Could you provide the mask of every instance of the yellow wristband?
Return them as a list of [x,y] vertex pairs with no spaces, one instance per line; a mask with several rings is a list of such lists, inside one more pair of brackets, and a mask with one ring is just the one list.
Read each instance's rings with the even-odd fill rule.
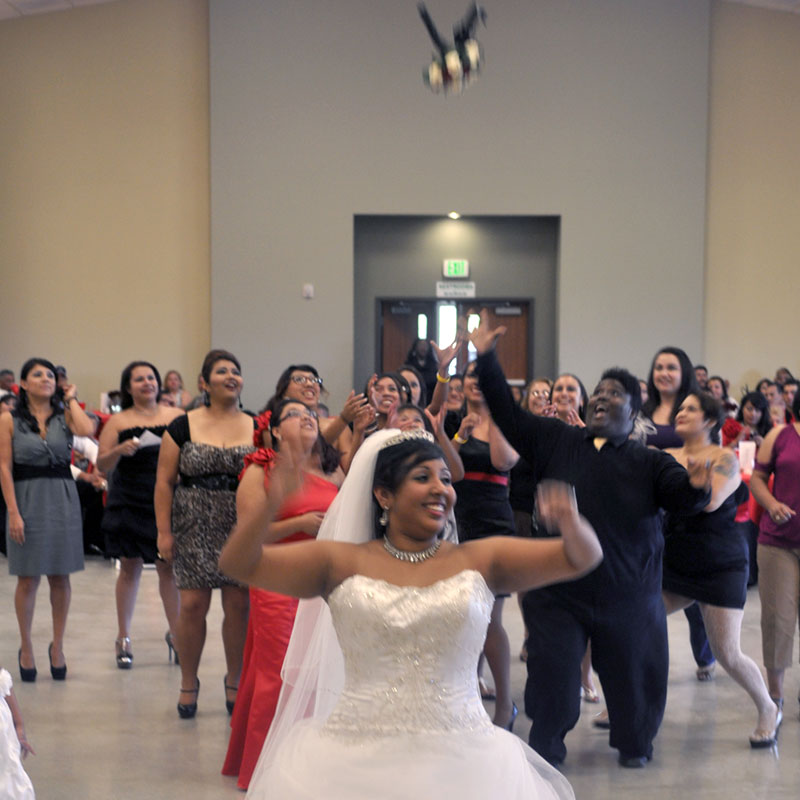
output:
[[454,439],[452,440],[461,445],[463,445],[467,443],[469,439],[469,437],[465,438],[467,439],[462,439],[459,435],[457,431],[453,438]]
[[442,378],[440,374],[437,371],[436,375],[437,381],[441,383],[445,384],[450,382],[451,376],[448,375],[446,378]]

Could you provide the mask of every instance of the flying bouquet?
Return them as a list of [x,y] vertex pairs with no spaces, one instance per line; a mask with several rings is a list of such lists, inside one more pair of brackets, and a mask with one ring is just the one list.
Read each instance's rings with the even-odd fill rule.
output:
[[437,50],[434,54],[431,62],[423,71],[423,80],[434,93],[463,92],[469,84],[476,80],[482,64],[482,49],[474,34],[479,22],[486,24],[486,12],[474,2],[462,19],[453,28],[454,41],[451,43],[443,39],[433,22],[424,3],[419,3],[418,8],[420,15]]

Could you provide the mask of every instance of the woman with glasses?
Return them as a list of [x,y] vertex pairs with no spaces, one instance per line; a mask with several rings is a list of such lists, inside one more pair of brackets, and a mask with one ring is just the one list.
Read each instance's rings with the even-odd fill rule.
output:
[[[268,415],[269,434],[273,449],[262,448],[245,459],[247,464],[237,495],[237,513],[246,515],[252,507],[270,496],[270,470],[276,453],[285,449],[291,452],[303,474],[303,484],[298,491],[287,497],[270,529],[270,539],[286,543],[311,539],[316,536],[326,510],[334,498],[343,477],[335,450],[324,448],[316,413],[298,400],[285,399],[278,402],[272,412],[265,412],[261,420]],[[231,722],[231,736],[222,774],[238,776],[238,788],[247,789],[274,714],[281,688],[281,669],[293,626],[298,600],[261,589],[250,588],[250,610],[243,671],[236,705]]]
[[240,363],[233,354],[223,350],[212,350],[205,357],[201,372],[205,404],[175,419],[164,434],[159,457],[155,493],[155,506],[158,530],[158,550],[163,559],[172,564],[180,594],[180,605],[176,641],[181,666],[182,680],[177,709],[180,718],[187,719],[195,716],[199,689],[198,668],[206,636],[206,619],[213,589],[220,588],[223,612],[222,635],[227,669],[224,679],[225,704],[230,714],[233,710],[241,669],[248,614],[248,589],[221,574],[217,567],[219,552],[236,521],[235,494],[245,455],[253,451],[253,419],[238,408],[243,384]]
[[[317,413],[322,394],[328,395],[323,382],[316,368],[308,364],[291,364],[283,371],[276,384],[275,391],[263,410],[272,412],[280,401],[287,399],[296,400]],[[351,391],[341,411],[337,416],[318,419],[319,427],[325,443],[337,451],[343,467],[346,472],[352,440],[350,427],[360,410],[367,406],[368,402],[364,394],[357,394]]]

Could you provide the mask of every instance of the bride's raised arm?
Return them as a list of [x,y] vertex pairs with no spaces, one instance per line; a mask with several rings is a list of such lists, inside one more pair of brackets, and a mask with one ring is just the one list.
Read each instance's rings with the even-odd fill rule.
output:
[[544,481],[538,486],[536,507],[539,521],[550,531],[561,534],[559,538],[547,539],[518,539],[507,537],[494,537],[475,544],[485,544],[489,550],[489,584],[495,592],[516,592],[580,578],[598,566],[603,557],[601,546],[593,528],[586,519],[579,514],[573,488],[568,484],[556,481]]

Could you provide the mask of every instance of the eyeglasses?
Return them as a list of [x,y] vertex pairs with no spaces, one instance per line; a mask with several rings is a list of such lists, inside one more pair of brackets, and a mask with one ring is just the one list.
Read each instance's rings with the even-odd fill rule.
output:
[[282,422],[288,419],[301,418],[309,418],[315,420],[317,419],[317,415],[312,411],[308,409],[304,410],[296,409],[291,409],[284,414],[278,422]]
[[549,393],[548,391],[544,391],[532,390],[529,394],[533,397],[541,397],[545,398],[548,397]]
[[312,376],[298,375],[291,375],[291,381],[301,386],[303,386],[307,384],[311,385],[315,384],[318,385],[322,385],[323,382],[321,378]]

